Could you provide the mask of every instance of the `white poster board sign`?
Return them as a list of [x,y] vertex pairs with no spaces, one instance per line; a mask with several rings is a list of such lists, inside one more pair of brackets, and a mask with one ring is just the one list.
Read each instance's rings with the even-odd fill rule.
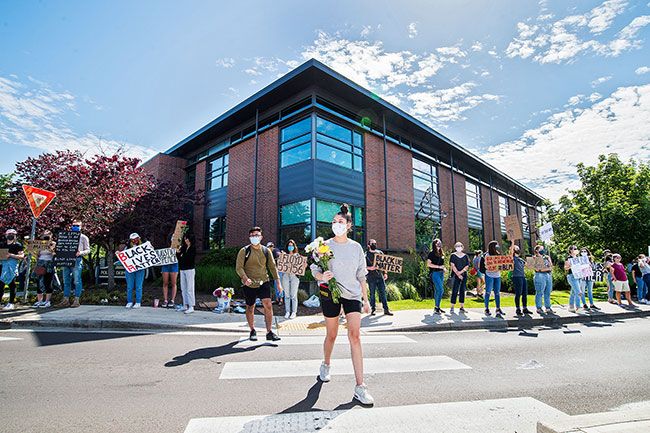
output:
[[588,257],[579,256],[574,258],[568,258],[571,265],[571,270],[574,277],[578,278],[582,278],[593,277],[593,271]]
[[119,260],[122,264],[127,272],[131,273],[139,270],[143,270],[152,266],[158,266],[162,264],[158,254],[149,241],[144,243],[116,253]]
[[156,254],[157,254],[160,261],[161,266],[167,265],[179,263],[178,262],[176,253],[178,252],[172,248],[165,248],[163,249],[159,249],[155,250]]
[[547,242],[551,240],[554,234],[552,224],[553,223],[549,222],[540,227],[539,231],[540,235],[540,239],[544,242]]

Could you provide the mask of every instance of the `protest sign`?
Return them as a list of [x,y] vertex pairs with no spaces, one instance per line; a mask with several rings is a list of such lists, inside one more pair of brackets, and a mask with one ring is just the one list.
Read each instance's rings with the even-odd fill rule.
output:
[[526,267],[533,270],[541,272],[547,272],[552,270],[552,267],[547,265],[545,257],[541,256],[526,257]]
[[514,262],[512,256],[500,255],[485,255],[485,262],[486,270],[490,272],[505,271],[510,271],[514,269]]
[[550,241],[554,234],[553,228],[551,222],[549,222],[540,227],[539,231],[540,235],[540,239],[544,242],[546,242]]
[[385,272],[398,273],[402,273],[403,258],[388,255],[380,254],[375,254],[373,265],[379,270]]
[[24,250],[26,254],[31,254],[37,256],[41,250],[47,250],[51,241],[47,240],[28,240],[25,245]]
[[143,270],[149,267],[162,265],[158,255],[158,254],[149,241],[144,243],[122,251],[117,252],[116,254],[119,260],[122,264],[127,272],[131,273],[139,270]]
[[307,258],[298,254],[291,254],[281,253],[276,262],[276,267],[278,272],[283,273],[288,273],[303,276],[307,265]]
[[176,250],[172,248],[167,248],[163,249],[159,249],[155,250],[159,260],[161,266],[173,264],[178,263],[176,252]]
[[0,249],[0,260],[7,260],[8,258],[9,250],[5,248],[6,249]]
[[571,265],[571,270],[574,277],[578,278],[582,278],[593,277],[593,271],[588,257],[577,256],[577,257],[568,258]]
[[81,234],[80,232],[68,231],[60,231],[57,237],[57,242],[55,251],[56,253],[54,260],[57,266],[71,267],[75,266],[77,257],[76,253],[77,253],[79,246],[79,241]]
[[504,222],[506,230],[507,239],[512,241],[517,240],[523,239],[523,234],[520,221],[518,215],[508,215],[504,217]]
[[182,221],[180,220],[176,222],[175,230],[172,236],[171,245],[171,249],[176,249],[180,248],[183,236],[188,229],[187,225],[187,221]]

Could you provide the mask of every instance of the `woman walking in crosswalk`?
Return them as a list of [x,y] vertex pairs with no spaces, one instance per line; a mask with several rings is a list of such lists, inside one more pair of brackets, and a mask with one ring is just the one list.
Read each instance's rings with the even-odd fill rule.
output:
[[362,245],[346,237],[352,226],[352,218],[347,205],[343,204],[332,220],[332,229],[335,237],[324,242],[333,253],[333,257],[329,262],[329,270],[325,271],[317,264],[312,264],[310,268],[315,279],[324,285],[334,278],[340,290],[340,298],[336,299],[332,296],[331,290],[325,289],[326,296],[321,293],[321,304],[326,323],[326,335],[324,343],[324,360],[320,368],[320,379],[324,382],[330,381],[330,366],[331,356],[336,339],[339,325],[339,317],[342,307],[346,317],[348,328],[348,336],[356,382],[354,393],[354,398],[365,405],[372,405],[374,401],[363,381],[363,357],[360,337],[361,311],[368,314],[370,309],[367,293],[366,277],[367,273],[365,256]]

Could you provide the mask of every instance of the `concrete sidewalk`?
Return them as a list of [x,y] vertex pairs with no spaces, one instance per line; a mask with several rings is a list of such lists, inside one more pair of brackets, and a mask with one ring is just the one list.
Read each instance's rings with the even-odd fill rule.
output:
[[629,407],[613,410],[609,412],[562,417],[559,417],[537,422],[537,433],[638,433],[650,431],[650,402],[645,401],[633,404]]
[[[27,308],[6,312],[0,312],[0,328],[29,327],[107,329],[191,331],[215,331],[248,333],[248,327],[243,314],[218,314],[208,311],[197,311],[189,315],[168,309],[145,307],[135,310],[114,306],[83,305],[79,308],[50,309],[46,310]],[[431,310],[412,310],[396,311],[394,316],[383,316],[380,310],[376,316],[364,315],[362,322],[362,333],[387,332],[447,331],[451,330],[529,328],[536,326],[559,326],[573,323],[613,321],[650,316],[650,305],[639,305],[635,308],[621,307],[603,302],[598,304],[602,311],[570,313],[565,306],[555,305],[555,314],[516,317],[514,307],[504,308],[505,318],[486,317],[481,309],[469,309],[466,314],[450,314],[434,315]],[[273,327],[281,334],[303,334],[324,333],[325,324],[322,314],[287,320],[282,317],[275,317]],[[257,314],[254,319],[258,329],[264,329],[263,315]]]

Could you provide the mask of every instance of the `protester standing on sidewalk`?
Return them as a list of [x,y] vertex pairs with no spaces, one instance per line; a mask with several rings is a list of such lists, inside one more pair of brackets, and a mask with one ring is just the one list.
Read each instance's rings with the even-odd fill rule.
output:
[[630,306],[634,306],[631,297],[628,279],[625,267],[621,262],[621,255],[616,253],[612,255],[614,262],[612,265],[612,278],[615,289],[617,305],[622,306],[621,299],[621,292],[624,292],[629,305]]
[[610,250],[606,249],[603,253],[604,258],[603,269],[606,274],[606,278],[608,290],[608,302],[614,304],[612,303],[616,303],[614,299],[614,291],[615,293],[613,282],[613,269],[612,271],[613,258]]
[[637,258],[632,268],[632,277],[636,283],[637,291],[637,298],[638,302],[643,304],[647,304],[646,298],[648,293],[648,288],[644,281],[642,272],[640,266],[641,263],[645,262],[645,254],[640,254]]
[[564,269],[565,269],[567,281],[571,287],[569,301],[569,312],[576,312],[580,307],[580,301],[582,294],[584,281],[580,278],[575,276],[572,271],[570,259],[577,257],[579,251],[577,246],[573,245],[568,248],[569,255],[565,261]]
[[[527,281],[525,277],[525,260],[520,257],[520,248],[513,241],[510,248],[510,253],[513,257],[514,267],[512,273],[512,281],[515,291],[515,295],[516,315],[519,316],[533,314],[527,307],[527,300],[528,292]],[[523,313],[520,307],[520,299],[523,307]]]
[[464,246],[461,242],[457,242],[454,247],[455,251],[450,258],[450,262],[452,274],[452,283],[451,306],[450,311],[453,315],[457,297],[459,298],[460,306],[459,312],[466,313],[464,306],[467,278],[467,273],[470,266],[470,261],[468,256],[464,252]]
[[551,258],[547,253],[543,245],[537,245],[535,248],[535,257],[541,257],[543,261],[543,267],[536,268],[534,277],[536,310],[539,315],[543,314],[542,306],[544,304],[547,314],[553,314],[550,295],[552,291],[553,280],[552,279],[552,270],[553,264]]
[[324,272],[316,263],[312,264],[310,268],[313,276],[320,283],[327,283],[334,277],[340,288],[341,296],[336,304],[331,298],[321,297],[321,304],[326,323],[326,335],[324,343],[324,360],[321,364],[319,378],[324,382],[329,382],[331,378],[330,371],[331,356],[336,339],[339,326],[339,317],[342,308],[346,316],[351,354],[356,383],[354,394],[354,398],[363,404],[370,405],[374,403],[374,399],[368,391],[363,379],[363,356],[360,336],[361,312],[369,313],[370,307],[367,296],[367,289],[366,276],[368,272],[366,264],[365,254],[361,245],[346,236],[352,227],[352,217],[345,203],[333,218],[332,223],[332,231],[336,236],[324,242],[333,253],[333,257],[329,262],[329,270]]
[[[584,247],[580,249],[580,256],[589,258],[589,263],[592,270],[592,276],[582,278],[583,282],[583,290],[581,298],[585,310],[599,310],[599,308],[595,306],[593,299],[593,293],[594,277],[596,269],[596,265],[593,260],[593,258],[588,248]],[[589,304],[587,303],[587,299],[589,300]]]
[[[281,285],[284,289],[285,319],[293,319],[297,317],[299,283],[300,283],[299,277],[295,274],[285,272],[279,274],[281,282]],[[297,245],[293,239],[290,239],[286,245],[286,252],[290,255],[299,254]]]
[[[129,308],[137,309],[141,307],[143,289],[143,285],[145,277],[145,268],[132,272],[125,271],[126,287],[126,293],[127,303],[124,308],[131,309]],[[132,248],[140,245],[143,243],[138,233],[131,233],[129,237],[129,243],[128,248]],[[135,291],[135,304],[133,301],[133,291]]]
[[277,285],[279,292],[283,293],[282,286],[271,250],[260,244],[263,238],[262,229],[258,227],[254,227],[249,230],[249,238],[250,244],[240,249],[236,261],[236,271],[242,281],[246,305],[246,316],[250,331],[250,341],[257,341],[257,336],[254,324],[254,315],[256,299],[260,299],[264,309],[266,332],[266,340],[275,341],[281,340],[272,330],[273,313],[271,299],[271,292],[273,285],[269,278],[269,272]]
[[[175,308],[175,299],[177,292],[177,283],[179,268],[178,263],[172,263],[174,264],[163,265],[161,269],[162,279],[162,284],[163,300],[162,308]],[[168,297],[170,285],[171,287],[171,297]],[[173,235],[171,235],[171,240],[173,240]]]
[[476,294],[478,298],[482,298],[483,296],[485,285],[485,276],[483,272],[481,272],[480,267],[481,258],[483,254],[482,250],[475,250],[474,257],[472,263],[474,269],[476,273]]
[[17,240],[17,231],[14,229],[8,229],[5,233],[5,241],[0,244],[0,249],[8,249],[8,258],[3,261],[2,270],[0,277],[0,302],[4,294],[5,285],[9,285],[10,293],[9,302],[3,308],[4,311],[15,310],[16,284],[16,278],[18,274],[18,270],[20,263],[24,258],[23,246]]
[[194,235],[190,233],[186,233],[183,238],[179,253],[177,254],[180,273],[180,282],[183,301],[183,305],[181,309],[185,314],[190,314],[194,312],[195,298],[195,266],[196,252]]
[[501,271],[486,271],[485,257],[490,256],[495,256],[500,255],[500,245],[495,239],[488,244],[488,252],[482,257],[480,267],[481,272],[485,272],[486,286],[484,301],[485,309],[485,315],[490,316],[489,304],[491,293],[494,292],[495,303],[496,307],[495,313],[497,317],[501,317],[506,314],[501,310],[500,305],[501,275]]
[[[54,260],[56,244],[52,239],[53,236],[51,231],[47,230],[41,234],[41,240],[48,242],[46,248],[39,251],[34,272],[37,278],[37,302],[32,306],[36,308],[49,308],[51,305],[51,298],[53,291],[52,284],[55,272]],[[45,291],[45,299],[43,294]]]
[[368,271],[367,278],[367,283],[369,288],[370,296],[371,315],[376,315],[376,293],[378,292],[380,301],[382,304],[384,315],[392,316],[388,306],[386,294],[386,287],[385,282],[388,277],[387,273],[379,270],[374,266],[374,261],[377,254],[383,254],[383,251],[377,249],[377,243],[375,239],[370,239],[368,243],[368,250],[365,255],[366,265]]
[[[646,298],[648,292],[650,289],[650,257],[645,257],[638,261],[640,271],[642,276],[646,291]],[[646,300],[645,304],[650,304],[650,301]]]
[[432,249],[427,258],[427,267],[429,268],[430,278],[434,286],[434,302],[435,300],[434,314],[442,314],[445,312],[440,308],[444,290],[444,253],[442,249],[442,243],[440,239],[434,239],[432,243]]
[[[66,266],[62,268],[64,283],[64,298],[56,307],[70,307],[75,308],[80,306],[80,297],[83,289],[82,282],[83,257],[90,253],[90,247],[89,238],[82,233],[80,235],[78,249],[76,253],[76,261],[74,266]],[[81,220],[73,220],[71,227],[71,231],[77,232],[81,232],[82,224]],[[71,305],[69,301],[72,285],[74,281],[75,293],[75,298]]]

